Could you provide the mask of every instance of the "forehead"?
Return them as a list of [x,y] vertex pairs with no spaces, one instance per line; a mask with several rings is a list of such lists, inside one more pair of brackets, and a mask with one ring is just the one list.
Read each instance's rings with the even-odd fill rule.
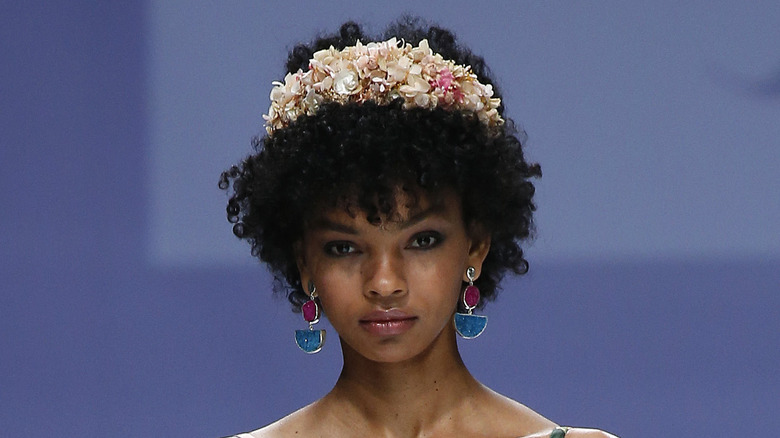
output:
[[347,224],[365,223],[382,228],[402,227],[407,224],[431,216],[445,216],[454,220],[462,220],[460,199],[454,191],[444,190],[434,193],[425,193],[421,191],[407,191],[397,190],[394,196],[383,201],[375,200],[374,209],[361,208],[355,200],[342,200],[334,206],[321,208],[310,216],[306,222],[306,229],[319,228],[324,224],[342,223]]

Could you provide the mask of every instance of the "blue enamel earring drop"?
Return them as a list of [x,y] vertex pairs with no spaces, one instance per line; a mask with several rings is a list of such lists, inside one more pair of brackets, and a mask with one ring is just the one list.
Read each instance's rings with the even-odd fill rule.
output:
[[473,310],[479,302],[480,296],[480,291],[473,283],[476,277],[476,272],[475,267],[471,266],[465,271],[470,284],[464,290],[462,294],[461,301],[468,313],[455,312],[454,321],[455,327],[458,334],[465,339],[472,339],[478,337],[485,330],[487,322],[487,317],[482,315],[476,315],[472,314]]
[[319,352],[324,344],[326,334],[324,329],[314,330],[313,325],[319,322],[320,314],[320,310],[316,301],[317,295],[316,288],[311,280],[308,284],[310,300],[304,303],[301,308],[303,319],[309,323],[309,328],[304,330],[295,330],[295,341],[299,348],[305,352],[311,354]]

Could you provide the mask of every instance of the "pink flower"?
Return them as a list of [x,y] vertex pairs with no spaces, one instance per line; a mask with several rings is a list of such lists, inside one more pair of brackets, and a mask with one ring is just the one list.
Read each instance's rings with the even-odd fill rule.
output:
[[453,90],[453,94],[456,102],[460,103],[463,102],[464,96],[461,90],[456,88],[456,89]]
[[454,77],[450,70],[447,68],[442,69],[444,70],[439,71],[439,76],[436,82],[438,87],[442,89],[447,90],[451,87]]

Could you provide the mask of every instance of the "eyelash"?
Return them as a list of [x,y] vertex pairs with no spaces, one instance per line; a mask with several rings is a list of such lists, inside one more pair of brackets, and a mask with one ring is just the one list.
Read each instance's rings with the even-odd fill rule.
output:
[[[427,231],[417,235],[413,237],[409,246],[414,249],[425,250],[431,249],[439,245],[443,241],[443,237],[440,233],[432,231]],[[419,245],[415,245],[422,239],[430,239],[433,241],[426,246]]]
[[[408,248],[416,250],[429,250],[434,248],[441,244],[444,238],[440,233],[432,231],[428,231],[415,235],[411,240]],[[330,242],[325,245],[325,252],[329,255],[336,257],[343,257],[358,251],[352,243],[344,241],[336,241],[334,242]],[[419,242],[423,239],[430,239],[432,241],[426,245]]]
[[[355,246],[348,242],[336,241],[338,242],[329,242],[325,247],[325,252],[329,255],[338,257],[345,256],[352,253],[356,251]],[[345,252],[339,251],[339,249],[346,249],[348,250]]]

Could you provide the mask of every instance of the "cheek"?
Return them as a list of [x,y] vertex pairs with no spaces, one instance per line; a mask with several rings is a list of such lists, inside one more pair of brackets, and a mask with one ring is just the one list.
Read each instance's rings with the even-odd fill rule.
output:
[[461,284],[461,275],[457,261],[453,260],[452,263],[442,264],[437,264],[431,269],[421,270],[414,275],[415,280],[410,286],[411,292],[419,291],[417,298],[425,302],[432,304],[439,304],[443,310],[451,311],[450,307],[454,308],[460,294]]
[[329,320],[338,319],[341,313],[349,312],[352,307],[359,301],[360,295],[360,283],[355,277],[346,272],[338,270],[327,270],[318,275],[314,275],[317,288],[323,310]]

